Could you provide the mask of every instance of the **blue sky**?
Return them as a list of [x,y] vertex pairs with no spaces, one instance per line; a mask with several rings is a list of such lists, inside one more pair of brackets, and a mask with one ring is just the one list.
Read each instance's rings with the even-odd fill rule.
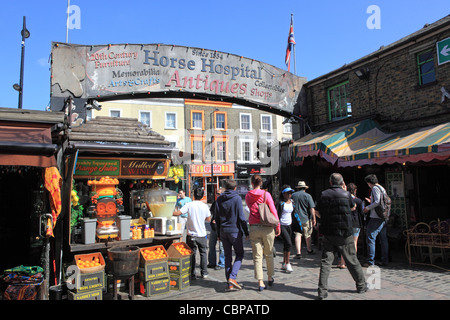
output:
[[[111,0],[107,1],[71,0],[69,4],[78,6],[81,12],[80,29],[69,30],[69,42],[82,45],[132,43],[144,44],[157,43],[181,45],[222,51],[261,61],[283,69],[291,14],[294,14],[294,21],[296,74],[311,80],[377,50],[380,46],[389,44],[420,29],[427,23],[432,23],[450,14],[450,0],[420,0],[318,0],[314,1],[292,0],[258,0],[196,1],[177,0],[165,1],[143,0]],[[23,15],[31,35],[26,41],[25,55],[23,109],[45,110],[50,100],[50,68],[49,59],[52,41],[66,42],[66,20],[67,0],[17,0],[0,3],[0,23],[2,46],[0,53],[2,72],[0,79],[0,107],[18,108],[18,92],[11,87],[20,81],[21,37]],[[371,4],[380,8],[380,29],[369,29],[366,23],[374,12],[366,13]],[[294,72],[294,56],[290,71]]]

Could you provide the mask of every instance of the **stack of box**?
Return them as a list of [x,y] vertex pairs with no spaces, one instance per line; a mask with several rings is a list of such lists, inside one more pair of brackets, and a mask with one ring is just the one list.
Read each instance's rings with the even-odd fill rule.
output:
[[90,253],[92,254],[75,255],[75,263],[78,269],[74,274],[69,277],[69,282],[67,283],[68,291],[68,300],[102,300],[103,296],[102,292],[104,287],[105,271],[104,273],[105,266],[105,262],[101,253]]
[[191,263],[191,259],[192,251],[186,243],[182,242],[173,242],[167,251],[169,255],[168,262],[169,267],[170,283],[170,290],[181,290],[185,288],[189,287],[190,283]]
[[155,246],[140,249],[140,263],[139,267],[140,287],[140,293],[146,297],[154,296],[155,295],[168,293],[170,289],[169,285],[168,260],[168,254],[162,245]]

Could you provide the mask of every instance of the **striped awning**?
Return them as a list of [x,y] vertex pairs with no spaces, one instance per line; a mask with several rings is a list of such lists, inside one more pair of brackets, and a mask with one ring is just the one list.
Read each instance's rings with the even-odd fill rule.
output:
[[349,155],[344,156],[339,159],[339,166],[343,167],[347,166],[364,165],[368,164],[401,163],[409,162],[413,163],[421,161],[444,160],[450,157],[450,122],[441,124],[395,133],[373,145],[358,150]]
[[390,136],[382,131],[381,131],[377,123],[371,120],[366,120],[359,122],[332,129],[310,134],[294,142],[293,149],[294,154],[293,156],[294,164],[300,164],[306,156],[319,156],[334,164],[342,158],[352,155],[359,150],[372,146]]
[[444,160],[450,158],[450,122],[394,133],[384,133],[379,127],[377,123],[371,120],[366,120],[334,129],[307,135],[294,143],[293,153],[294,166],[302,163],[304,158],[310,156],[319,156],[340,167],[364,165],[377,165],[409,162],[414,163],[421,161]]

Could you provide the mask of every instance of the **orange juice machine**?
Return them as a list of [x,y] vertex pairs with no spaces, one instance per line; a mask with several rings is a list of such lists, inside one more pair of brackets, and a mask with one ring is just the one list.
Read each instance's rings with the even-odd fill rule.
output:
[[114,239],[118,237],[119,233],[119,229],[116,224],[116,220],[118,212],[123,212],[123,201],[120,190],[115,187],[119,184],[118,179],[106,177],[103,177],[99,180],[89,180],[88,184],[91,188],[91,202],[93,204],[89,207],[88,212],[97,219],[96,235],[98,239]]

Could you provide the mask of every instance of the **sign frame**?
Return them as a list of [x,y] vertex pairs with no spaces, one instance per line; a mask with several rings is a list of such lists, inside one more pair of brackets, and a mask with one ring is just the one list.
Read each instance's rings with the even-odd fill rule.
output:
[[437,53],[438,65],[441,65],[450,62],[450,37],[447,38],[437,42],[436,45]]

